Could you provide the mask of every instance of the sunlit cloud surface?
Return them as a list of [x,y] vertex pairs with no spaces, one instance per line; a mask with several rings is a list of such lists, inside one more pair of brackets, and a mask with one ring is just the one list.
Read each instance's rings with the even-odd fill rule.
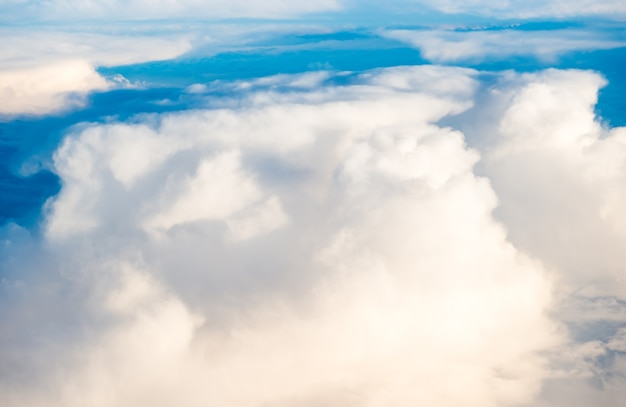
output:
[[[504,18],[624,15],[621,3],[547,2],[535,7],[522,3],[394,2],[389,9],[450,19],[449,23],[409,26],[373,23],[357,11],[372,5],[338,2],[291,4],[279,1],[254,5],[232,2],[17,2],[3,2],[6,41],[0,44],[1,193],[7,198],[0,208],[0,405],[9,407],[334,406],[530,407],[619,406],[626,395],[626,269],[626,127],[619,127],[621,104],[611,98],[624,84],[617,70],[626,39],[611,20],[492,23],[472,26],[466,14],[496,14]],[[351,10],[363,19],[359,27],[344,22]],[[33,222],[17,215],[23,205],[37,215]],[[191,16],[217,22],[187,21]]]

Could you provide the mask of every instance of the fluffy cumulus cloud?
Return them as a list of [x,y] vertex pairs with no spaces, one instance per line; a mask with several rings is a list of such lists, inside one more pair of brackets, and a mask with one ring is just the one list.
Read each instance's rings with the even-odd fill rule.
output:
[[[81,125],[70,131],[53,158],[64,188],[47,206],[41,245],[16,228],[5,232],[3,269],[15,271],[2,280],[3,321],[0,338],[0,404],[7,407],[129,406],[144,405],[313,406],[568,406],[603,399],[606,406],[617,407],[624,392],[624,309],[623,303],[624,225],[626,136],[624,129],[606,129],[594,118],[593,109],[603,78],[592,72],[551,70],[533,74],[503,74],[491,88],[480,87],[480,72],[459,68],[426,66],[383,69],[348,78],[350,85],[329,85],[329,73],[276,77],[234,86],[233,98],[207,109],[138,117],[127,123]],[[464,133],[440,124],[454,115],[473,143],[468,147]],[[613,321],[601,336],[587,326]],[[578,390],[574,399],[568,389],[574,384]],[[17,261],[28,251],[28,261]]]
[[626,150],[625,128],[606,129],[595,118],[593,108],[597,100],[597,90],[606,84],[601,76],[592,72],[547,70],[539,74],[522,75],[514,80],[513,90],[503,87],[493,95],[494,102],[507,107],[490,139],[486,138],[482,164],[499,195],[509,199],[502,201],[497,213],[508,226],[512,240],[553,267],[567,271],[563,278],[574,286],[580,295],[621,296],[624,290],[619,277],[624,271],[624,257],[621,248],[626,243],[624,229],[626,219],[622,210],[626,197],[619,186],[626,180],[624,161]]
[[[482,406],[519,405],[532,400],[548,373],[544,352],[564,340],[557,325],[547,317],[552,287],[544,267],[508,242],[505,228],[491,216],[498,201],[488,180],[472,172],[480,154],[466,146],[462,133],[436,124],[440,118],[469,109],[477,83],[474,71],[441,67],[394,68],[361,75],[349,86],[324,86],[308,92],[297,86],[293,92],[253,91],[231,107],[140,118],[136,123],[84,126],[71,133],[55,155],[55,167],[64,182],[61,194],[49,203],[45,232],[46,274],[59,276],[61,286],[46,287],[46,297],[64,297],[71,323],[61,338],[44,334],[46,346],[8,340],[20,334],[2,336],[7,355],[34,352],[30,346],[47,355],[20,370],[37,371],[39,375],[15,376],[3,383],[3,406],[38,406],[231,405],[395,405]],[[13,293],[13,307],[45,300],[25,293],[34,291],[23,276],[20,289],[6,280],[4,290]],[[14,329],[25,334],[34,328],[21,320]]]
[[[626,181],[626,128],[606,128],[595,117],[593,108],[597,100],[597,90],[606,84],[601,76],[593,72],[548,70],[541,73],[509,76],[490,89],[481,113],[474,112],[474,124],[469,126],[480,141],[482,157],[478,173],[488,176],[501,202],[494,215],[507,226],[510,241],[517,247],[541,261],[555,275],[554,312],[558,319],[567,325],[574,340],[555,360],[555,375],[547,382],[544,397],[539,405],[554,406],[584,406],[600,402],[604,405],[618,406],[625,394],[623,345],[625,317],[624,275],[626,260],[623,249],[626,244],[624,208],[626,199],[622,186]],[[491,118],[498,117],[494,125],[479,124],[487,111]]]
[[252,3],[240,0],[233,1],[219,0],[202,1],[198,0],[160,0],[156,1],[140,0],[123,1],[119,0],[98,1],[90,0],[2,0],[0,4],[0,21],[10,22],[19,21],[67,21],[88,19],[139,20],[149,20],[169,18],[195,19],[199,17],[205,19],[244,18],[278,19],[300,17],[318,13],[340,13],[344,11],[394,12],[423,14],[425,12],[433,12],[451,14],[470,14],[500,18],[563,18],[581,16],[600,16],[615,19],[622,19],[626,17],[626,7],[622,0],[601,0],[597,1],[575,0],[524,1],[520,0],[473,0],[469,1],[451,0],[391,0],[383,5],[367,0],[324,0],[295,2],[284,0],[274,0]]
[[598,33],[587,30],[545,30],[527,31],[511,29],[496,30],[457,31],[449,30],[389,30],[379,32],[382,36],[404,42],[419,49],[426,59],[437,62],[478,61],[485,59],[502,59],[518,56],[532,56],[543,61],[552,62],[559,56],[568,52],[579,51],[617,48],[626,46],[626,42],[610,38],[604,33]]

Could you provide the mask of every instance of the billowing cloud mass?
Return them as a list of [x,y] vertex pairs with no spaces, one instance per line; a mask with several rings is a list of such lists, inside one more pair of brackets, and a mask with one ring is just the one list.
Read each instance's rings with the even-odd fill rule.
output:
[[479,155],[465,146],[462,134],[434,124],[441,117],[468,109],[475,85],[474,72],[457,69],[428,67],[395,69],[366,75],[355,86],[323,88],[319,91],[281,94],[254,92],[239,108],[189,112],[148,119],[142,123],[91,126],[69,136],[56,154],[55,165],[65,187],[50,205],[45,240],[62,255],[63,274],[90,292],[86,308],[108,316],[109,322],[98,329],[95,341],[84,340],[71,352],[63,370],[43,379],[42,393],[3,392],[5,405],[169,405],[174,401],[188,405],[379,405],[417,403],[489,405],[526,402],[537,392],[546,371],[537,353],[560,339],[545,312],[550,300],[550,284],[540,264],[517,251],[505,238],[505,229],[490,216],[497,200],[487,181],[472,174]]
[[460,31],[444,30],[391,30],[379,32],[382,36],[402,41],[421,50],[424,57],[431,61],[437,62],[480,61],[484,59],[494,59],[503,60],[516,56],[533,56],[543,61],[552,62],[559,56],[568,52],[617,48],[626,46],[626,42],[609,38],[606,34],[585,30],[562,29],[558,30],[539,30],[529,31],[510,29],[493,30]]
[[90,64],[83,61],[67,61],[36,68],[4,71],[0,71],[0,100],[4,101],[0,109],[0,113],[9,115],[20,114],[37,114],[53,112],[64,109],[81,106],[84,101],[84,95],[89,91],[106,89],[110,86],[105,79],[98,74]]
[[150,61],[165,60],[175,58],[190,49],[191,33],[176,32],[169,35],[150,35],[148,25],[138,25],[134,31],[126,27],[110,28],[103,33],[91,26],[83,29],[69,28],[64,30],[51,26],[44,26],[36,30],[21,28],[1,28],[0,33],[5,40],[0,45],[0,58],[3,70],[31,68],[48,63],[79,59],[84,60],[95,66],[114,66],[134,64]]
[[626,151],[626,128],[607,129],[594,119],[593,107],[597,99],[597,90],[606,83],[602,77],[592,72],[548,70],[539,74],[523,75],[516,79],[514,90],[504,88],[494,99],[508,107],[502,117],[495,137],[487,141],[486,153],[483,157],[483,166],[499,195],[511,198],[502,202],[497,212],[509,228],[511,240],[542,259],[545,264],[568,272],[562,276],[565,282],[584,296],[622,296],[624,291],[620,277],[624,270],[624,255],[621,249],[626,242],[624,206],[626,197],[620,185],[626,182],[626,169],[623,164]]
[[[593,108],[597,100],[597,90],[606,84],[601,76],[593,72],[548,70],[538,74],[521,75],[511,80],[508,85],[491,90],[492,104],[484,106],[485,110],[498,110],[502,112],[496,129],[483,139],[482,172],[489,177],[501,203],[495,212],[497,218],[507,225],[510,240],[515,246],[540,259],[547,268],[556,271],[555,310],[557,317],[569,325],[573,335],[581,341],[565,354],[562,377],[553,379],[546,387],[548,405],[584,406],[599,403],[614,406],[620,405],[626,390],[624,380],[623,327],[626,322],[624,300],[626,291],[624,285],[626,234],[624,209],[626,202],[623,186],[626,182],[626,128],[608,129],[595,120]],[[474,131],[486,130],[478,125]],[[572,394],[568,389],[575,388],[579,389]]]
[[[64,183],[61,192],[47,204],[42,248],[13,229],[5,243],[39,253],[28,262],[15,264],[8,255],[3,266],[22,271],[3,281],[4,319],[13,325],[0,327],[0,364],[8,372],[0,385],[0,403],[4,406],[259,406],[458,406],[573,405],[563,388],[576,382],[584,400],[599,399],[592,380],[602,379],[612,396],[623,394],[624,329],[615,328],[604,336],[579,339],[568,315],[582,312],[591,324],[617,318],[614,305],[623,302],[624,226],[626,137],[625,129],[606,129],[596,121],[592,110],[604,79],[592,72],[550,70],[533,74],[502,74],[498,83],[485,90],[479,72],[458,68],[423,66],[390,68],[357,75],[341,86],[327,83],[331,72],[301,77],[282,75],[243,86],[219,107],[159,115],[143,115],[125,123],[80,125],[70,131],[55,155],[54,167]],[[471,148],[462,132],[439,123],[454,116],[473,139]],[[46,326],[47,319],[65,321],[61,331]],[[602,405],[618,407],[617,398]],[[485,101],[474,107],[478,92]]]

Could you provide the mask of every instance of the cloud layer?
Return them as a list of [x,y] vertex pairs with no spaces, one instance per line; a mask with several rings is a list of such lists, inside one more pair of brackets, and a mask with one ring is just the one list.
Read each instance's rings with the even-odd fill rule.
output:
[[126,84],[123,79],[119,82],[106,79],[96,71],[96,67],[129,64],[173,58],[190,49],[189,39],[179,36],[175,38],[150,37],[146,35],[100,34],[89,32],[76,32],[47,29],[29,30],[0,28],[4,40],[0,46],[0,118],[10,118],[19,115],[44,115],[82,107],[89,92],[99,91]]
[[[569,397],[560,387],[576,383],[589,401],[605,397],[589,380],[603,378],[613,394],[622,394],[624,331],[616,328],[601,336],[578,340],[570,317],[596,322],[616,317],[623,291],[620,284],[624,261],[624,193],[625,129],[605,129],[594,118],[593,107],[604,80],[593,72],[550,70],[533,74],[504,73],[492,88],[481,87],[481,74],[469,69],[423,66],[390,68],[356,75],[343,87],[326,83],[331,73],[300,76],[283,75],[244,85],[219,107],[169,114],[140,116],[127,123],[81,125],[72,130],[55,154],[55,170],[64,182],[62,192],[47,205],[42,248],[14,228],[5,241],[14,247],[2,266],[14,272],[2,281],[5,320],[0,337],[2,376],[0,402],[6,406],[134,406],[138,405],[405,406],[423,405],[450,406],[568,405]],[[474,145],[468,148],[463,132],[439,124],[455,115]],[[21,249],[32,253],[28,262],[11,262]]]
[[558,373],[546,386],[544,405],[582,405],[600,404],[618,406],[626,393],[624,361],[622,347],[624,319],[624,276],[626,260],[623,249],[626,244],[624,208],[626,201],[622,186],[626,181],[626,128],[608,129],[595,120],[593,108],[597,100],[597,90],[606,84],[602,77],[592,72],[549,70],[538,74],[521,75],[508,86],[492,90],[493,103],[487,110],[498,106],[503,112],[490,136],[485,138],[481,172],[488,176],[502,203],[495,212],[496,217],[507,225],[510,241],[521,249],[541,260],[548,269],[556,271],[555,312],[559,319],[568,325],[575,340],[570,349],[557,357]]
[[355,85],[292,93],[254,92],[239,107],[147,118],[140,123],[90,126],[69,136],[56,155],[55,166],[65,186],[49,207],[45,239],[59,258],[63,276],[90,294],[83,307],[110,322],[92,327],[95,336],[82,339],[54,374],[35,385],[40,392],[3,391],[4,405],[169,405],[175,402],[187,405],[370,405],[433,403],[441,406],[518,404],[530,400],[547,374],[538,352],[561,340],[545,313],[550,301],[550,283],[541,266],[508,244],[504,228],[490,216],[497,202],[487,180],[472,173],[478,154],[465,146],[462,134],[434,123],[442,117],[468,109],[476,84],[473,71],[435,67],[393,69],[364,75]]
[[96,72],[91,65],[83,61],[66,61],[32,69],[23,69],[0,72],[0,98],[3,102],[0,113],[7,115],[26,114],[38,114],[54,112],[83,105],[85,93],[95,90],[103,90],[109,87],[107,81]]
[[419,49],[425,58],[433,62],[444,63],[463,61],[502,60],[518,56],[532,56],[543,61],[552,62],[567,52],[618,48],[626,46],[626,42],[622,40],[616,40],[594,31],[565,29],[559,30],[543,30],[529,31],[509,29],[502,30],[468,31],[424,30],[393,30],[383,31],[379,34],[385,37],[399,40]]
[[583,0],[561,0],[539,1],[503,0],[499,1],[483,0],[462,1],[456,0],[393,0],[384,5],[374,4],[366,0],[343,0],[303,1],[296,3],[283,0],[275,0],[252,4],[239,0],[235,1],[213,0],[209,1],[187,0],[159,0],[158,2],[142,0],[123,1],[115,0],[103,1],[83,0],[25,1],[15,0],[5,0],[0,3],[0,19],[4,21],[62,21],[104,19],[113,20],[145,20],[169,18],[212,19],[239,18],[261,18],[280,19],[306,16],[313,13],[329,13],[345,11],[361,11],[366,10],[380,12],[414,12],[418,16],[426,12],[436,12],[450,14],[470,14],[503,19],[514,18],[532,19],[537,18],[562,18],[582,16],[600,16],[612,19],[623,19],[626,15],[626,7],[622,0],[604,0],[591,2]]
[[556,0],[542,1],[502,0],[498,1],[486,0],[473,0],[469,1],[451,0],[436,1],[428,0],[400,0],[396,3],[405,7],[410,4],[417,4],[425,6],[450,14],[458,14],[463,13],[502,18],[562,18],[580,16],[603,16],[611,18],[623,19],[626,14],[626,6],[621,0],[604,0],[591,2],[584,0]]

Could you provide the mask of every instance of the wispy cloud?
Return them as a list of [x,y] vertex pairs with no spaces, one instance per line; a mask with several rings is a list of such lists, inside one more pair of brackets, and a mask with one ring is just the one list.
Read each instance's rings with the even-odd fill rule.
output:
[[10,115],[23,114],[38,114],[54,112],[71,108],[83,106],[85,94],[91,91],[108,89],[109,85],[106,80],[96,73],[93,67],[83,61],[65,61],[65,62],[53,64],[39,68],[4,71],[0,71],[0,98],[3,102],[0,108],[0,114]]
[[626,18],[626,5],[620,0],[603,0],[590,2],[585,0],[552,0],[544,1],[534,0],[530,1],[516,0],[501,0],[497,1],[485,0],[473,0],[469,1],[451,0],[434,1],[430,0],[398,0],[393,4],[405,8],[413,4],[424,6],[450,14],[470,14],[493,17],[501,19],[506,18],[522,18],[526,19],[539,18],[558,18],[582,16],[602,16],[621,19]]
[[54,113],[82,106],[89,92],[107,89],[125,83],[106,79],[95,71],[98,66],[120,65],[173,58],[190,49],[190,39],[182,35],[172,38],[162,38],[144,35],[109,35],[86,32],[61,31],[48,28],[35,30],[1,28],[4,40],[0,46],[0,115],[7,117],[26,114],[39,115]]
[[618,48],[626,46],[626,40],[612,38],[605,33],[577,29],[537,30],[499,29],[493,30],[456,31],[452,30],[395,30],[381,31],[380,34],[385,37],[399,40],[419,49],[425,58],[438,63],[447,62],[478,62],[486,60],[506,60],[511,57],[526,56],[534,57],[543,61],[554,62],[560,56],[569,52]]

